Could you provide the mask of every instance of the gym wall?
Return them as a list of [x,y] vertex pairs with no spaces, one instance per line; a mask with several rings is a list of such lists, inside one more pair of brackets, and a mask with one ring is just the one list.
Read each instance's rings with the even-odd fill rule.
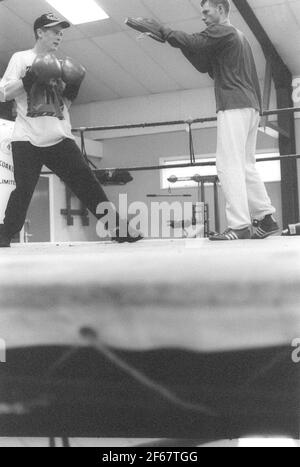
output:
[[[126,124],[159,121],[182,120],[212,116],[215,114],[214,92],[212,88],[201,89],[153,95],[149,96],[105,102],[100,102],[75,106],[72,110],[72,120],[75,127],[86,125],[93,126]],[[102,140],[104,149],[104,156],[101,162],[101,167],[126,167],[138,165],[159,165],[161,157],[189,156],[188,134],[180,128],[173,127],[136,130],[119,130],[94,133],[89,135]],[[106,189],[109,195],[116,203],[118,192],[128,193],[128,202],[139,201],[146,201],[147,193],[163,193],[160,189],[160,174],[158,170],[148,172],[133,172],[134,181],[125,187],[117,188],[113,187]],[[212,154],[216,152],[216,130],[215,123],[202,125],[202,129],[194,130],[195,150],[197,156]],[[278,140],[260,133],[257,147],[259,151],[278,151]],[[282,224],[280,183],[268,183],[268,189],[273,202],[277,208],[279,220]],[[196,189],[180,190],[175,189],[173,193],[191,193],[196,201],[197,195]],[[208,201],[211,206],[211,216],[213,219],[213,194],[212,189],[208,189]],[[220,192],[220,198],[222,211],[221,222],[225,227],[224,203]],[[272,93],[271,107],[275,109],[275,98]]]
[[[189,152],[188,140],[188,136],[186,132],[182,131],[181,132],[151,135],[146,135],[124,138],[117,138],[103,141],[104,155],[101,165],[111,167],[122,167],[140,165],[156,165],[160,163],[161,158],[188,156]],[[151,193],[162,194],[166,194],[166,190],[162,190],[160,184],[161,176],[160,171],[149,171],[145,172],[131,172],[134,178],[133,182],[125,187],[120,187],[120,191],[128,194],[128,199],[129,203],[136,201],[142,201],[147,203],[147,194]],[[197,156],[204,156],[208,154],[214,154],[216,149],[216,128],[207,128],[207,129],[195,131],[194,136],[195,151]],[[267,183],[267,188],[274,204],[278,212],[278,219],[282,224],[280,182]],[[264,151],[277,150],[277,140],[260,133],[258,143],[258,151]],[[210,207],[210,213],[212,221],[211,228],[215,228],[213,221],[214,217],[213,188],[207,188],[207,201]],[[172,191],[173,194],[192,194],[194,202],[197,200],[197,190],[195,184],[195,188],[181,189],[175,189],[173,184]],[[221,221],[222,227],[226,228],[225,215],[225,203],[220,189],[219,194],[221,213]],[[112,187],[107,189],[110,198],[116,202],[118,197],[119,188]],[[154,201],[165,201],[162,197]],[[195,167],[195,174],[197,174],[197,167]]]

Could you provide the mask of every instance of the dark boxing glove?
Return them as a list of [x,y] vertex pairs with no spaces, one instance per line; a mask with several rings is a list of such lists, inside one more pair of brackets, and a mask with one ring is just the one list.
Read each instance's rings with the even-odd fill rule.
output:
[[39,54],[35,59],[31,67],[23,79],[23,83],[28,95],[28,103],[27,116],[33,118],[45,116],[55,117],[60,119],[64,119],[63,111],[64,103],[59,90],[59,83],[62,83],[61,78],[62,72],[61,65],[57,58],[52,54]]
[[66,98],[71,101],[74,101],[77,97],[82,83],[85,77],[86,73],[86,69],[81,65],[77,63],[71,58],[68,57],[64,60],[63,60],[61,65],[62,69],[62,78],[66,85],[63,95]]
[[32,68],[29,68],[26,73],[24,77],[22,78],[23,86],[27,94],[29,94],[34,84],[37,80],[37,76],[36,75],[32,70]]
[[80,87],[82,85],[78,84],[77,85],[73,84],[67,84],[65,89],[63,93],[63,97],[73,102],[77,97],[79,93]]
[[32,68],[32,72],[36,75],[38,83],[51,84],[51,82],[59,80],[62,76],[62,68],[60,63],[58,59],[52,54],[47,54],[45,55],[41,54],[36,57],[33,63]]

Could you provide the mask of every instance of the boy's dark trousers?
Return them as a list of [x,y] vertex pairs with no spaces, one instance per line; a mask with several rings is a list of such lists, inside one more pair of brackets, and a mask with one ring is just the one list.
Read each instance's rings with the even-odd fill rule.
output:
[[51,147],[37,147],[28,142],[13,142],[12,146],[14,169],[16,188],[11,195],[6,210],[4,222],[5,230],[11,238],[21,230],[24,224],[29,206],[43,167],[44,165],[64,182],[87,208],[97,217],[96,211],[99,204],[109,201],[99,182],[85,161],[78,146],[72,139],[65,139],[61,142]]

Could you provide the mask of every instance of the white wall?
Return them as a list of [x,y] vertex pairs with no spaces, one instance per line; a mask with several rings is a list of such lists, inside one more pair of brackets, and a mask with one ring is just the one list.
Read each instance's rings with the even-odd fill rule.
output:
[[[74,126],[109,125],[140,122],[184,119],[188,117],[197,118],[205,115],[204,109],[208,111],[208,115],[214,115],[213,99],[209,98],[206,106],[201,104],[201,113],[199,113],[198,101],[203,102],[203,94],[200,90],[195,92],[191,91],[180,93],[177,101],[176,96],[167,94],[163,96],[152,96],[147,98],[107,102],[75,107],[75,112],[72,117]],[[180,128],[169,127],[166,134],[165,129],[155,129],[150,131],[140,130],[129,131],[130,137],[123,131],[119,131],[100,133],[103,139],[101,150],[96,147],[94,154],[101,152],[102,161],[96,163],[102,167],[125,167],[139,165],[158,165],[161,157],[170,157],[186,155],[189,151],[187,133]],[[59,214],[61,206],[65,206],[64,185],[56,178],[55,185],[55,241],[87,241],[98,240],[96,233],[95,220],[90,216],[91,228],[82,227],[80,218],[75,218],[74,227],[67,227],[65,218]],[[129,203],[136,201],[142,201],[148,203],[147,194],[152,193],[164,193],[160,188],[160,174],[157,170],[149,172],[132,172],[135,181],[125,186],[119,187],[106,187],[105,190],[111,200],[117,204],[119,193],[127,193]],[[194,131],[195,148],[196,154],[202,155],[214,153],[216,148],[216,128],[213,124]],[[271,199],[277,210],[277,218],[282,225],[282,212],[280,183],[268,183],[267,188]],[[278,149],[278,145],[275,139],[259,133],[259,137],[257,147],[258,151],[269,151]],[[172,190],[174,194],[191,193],[193,201],[197,200],[197,189]],[[300,119],[296,119],[297,152],[300,152]],[[212,189],[208,188],[208,201],[210,205],[212,221],[214,217]],[[220,194],[220,204],[223,209],[221,226],[225,227],[224,204],[222,194]],[[76,199],[72,201],[76,209],[79,205]],[[298,173],[300,182],[300,161],[298,161]],[[173,106],[167,106],[171,101]],[[300,196],[300,183],[299,184],[299,198]],[[210,228],[214,228],[213,222]]]
[[[173,121],[211,117],[216,116],[216,109],[214,91],[213,87],[204,88],[158,94],[153,94],[149,96],[115,100],[102,102],[98,102],[82,105],[76,105],[71,108],[72,121],[73,127],[92,126],[103,126],[168,121]],[[150,129],[134,130],[119,130],[90,133],[93,139],[102,139],[125,136],[155,133],[169,131],[175,131],[178,127],[167,127]],[[272,91],[270,107],[276,108],[275,94]],[[208,124],[202,125],[201,128],[215,126],[215,124]]]
[[[130,124],[152,122],[185,120],[191,118],[197,118],[215,115],[215,104],[213,88],[203,88],[203,89],[166,93],[134,98],[124,99],[74,106],[72,109],[72,122],[74,127],[87,126],[102,126],[124,124]],[[166,132],[165,126],[163,129],[135,130],[126,131],[116,130],[108,132],[92,133],[92,137],[102,139],[125,136],[151,133]],[[168,131],[174,131],[174,127],[170,127]]]
[[[188,138],[186,131],[165,134],[147,135],[107,140],[103,141],[104,147],[104,156],[102,162],[103,166],[118,167],[122,167],[138,165],[155,165],[159,164],[161,158],[189,155]],[[165,193],[160,187],[160,171],[151,171],[149,172],[131,172],[134,178],[133,182],[119,190],[113,187],[107,189],[107,193],[112,200],[116,203],[118,191],[119,192],[128,194],[129,202],[140,201],[147,202],[147,194],[154,193],[160,194]],[[195,150],[197,155],[203,155],[215,153],[216,147],[216,128],[209,128],[201,130],[194,131],[194,136]],[[278,218],[281,223],[281,206],[280,183],[268,183],[267,188],[274,204],[278,212]],[[258,141],[258,150],[262,151],[277,150],[277,141],[260,133]],[[190,189],[172,190],[172,193],[183,193],[192,194],[195,202],[197,199],[197,189]],[[212,189],[208,189],[208,201],[210,205],[212,220],[214,216],[213,205],[213,194]],[[223,205],[222,226],[225,227],[224,202],[220,194],[221,207]],[[214,223],[210,226],[214,229]],[[197,168],[195,168],[195,175],[197,172]]]
[[[206,88],[146,97],[129,99],[75,106],[72,112],[72,118],[74,126],[101,126],[160,121],[182,120],[200,118],[215,115],[215,104],[213,88]],[[139,165],[158,165],[161,157],[169,157],[189,155],[188,138],[187,134],[182,127],[173,127],[149,129],[119,130],[92,133],[93,137],[101,138],[104,150],[101,167],[125,167]],[[133,172],[134,182],[121,188],[111,187],[106,190],[112,201],[117,202],[118,193],[127,193],[129,202],[140,201],[147,202],[147,194],[152,193],[161,194],[160,183],[160,173],[156,171],[149,172]],[[194,134],[196,155],[216,153],[216,130],[215,123],[197,125]],[[272,200],[278,211],[278,217],[281,224],[281,196],[279,183],[270,183],[267,187]],[[260,133],[258,143],[258,151],[278,150],[278,144],[276,140]],[[197,189],[183,189],[172,193],[191,193],[195,202],[197,198]],[[208,189],[208,200],[211,207],[211,217],[214,218],[212,189]],[[274,95],[270,106],[275,109]],[[225,218],[223,208],[222,222],[225,227]],[[221,205],[224,209],[224,202],[220,196]]]

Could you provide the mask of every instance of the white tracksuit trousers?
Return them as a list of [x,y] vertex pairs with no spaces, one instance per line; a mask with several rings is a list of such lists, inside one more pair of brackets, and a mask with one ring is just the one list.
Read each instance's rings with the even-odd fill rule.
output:
[[260,118],[259,113],[252,108],[218,111],[218,132],[217,155],[217,170],[226,201],[226,210],[228,227],[234,229],[242,229],[251,225],[253,219],[262,220],[267,214],[274,214],[276,210],[272,205],[264,184],[261,179],[256,167],[256,153],[257,135]]

